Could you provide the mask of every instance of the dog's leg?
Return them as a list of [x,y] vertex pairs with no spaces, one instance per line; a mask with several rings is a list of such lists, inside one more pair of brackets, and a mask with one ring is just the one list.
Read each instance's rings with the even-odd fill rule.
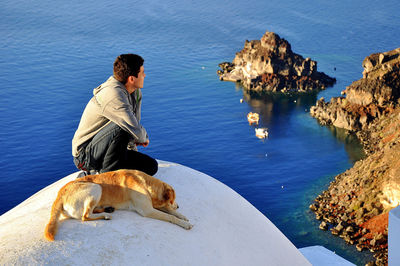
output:
[[105,212],[105,208],[103,207],[98,207],[98,206],[94,208],[93,211],[94,214],[101,213]]
[[176,217],[185,221],[189,221],[186,217],[177,211],[175,210],[164,207],[165,208],[160,208],[161,211],[168,213],[175,216]]
[[110,206],[111,207],[102,207],[96,206],[93,211],[93,213],[101,213],[105,212],[107,213],[111,213],[115,211],[115,208]]
[[188,230],[190,229],[194,226],[188,222],[178,218],[173,215],[169,214],[153,208],[151,201],[143,200],[145,201],[137,201],[136,203],[135,210],[140,214],[145,217],[161,220],[173,223],[182,227]]
[[[89,184],[87,185],[88,197],[85,199],[83,208],[82,221],[89,221],[102,219],[109,220],[113,217],[111,215],[103,212],[101,213],[94,213],[97,205],[99,202],[101,198],[102,194],[102,187],[96,184]],[[99,207],[97,211],[100,209]],[[103,211],[105,210],[103,207]]]
[[111,219],[111,215],[103,213],[99,214],[93,214],[94,210],[101,198],[102,194],[102,189],[100,185],[88,182],[81,182],[77,181],[72,183],[69,188],[71,192],[67,195],[65,200],[64,207],[64,211],[67,216],[72,218],[79,219],[83,221],[87,221],[101,219]]
[[187,218],[183,215],[175,210],[171,209],[169,209],[168,212],[169,213],[179,218],[180,219],[184,220],[185,221],[189,221],[188,218]]
[[82,216],[82,221],[89,221],[102,219],[109,220],[113,217],[112,216],[108,214],[103,212],[101,213],[93,213],[94,210],[98,202],[99,201],[92,198],[85,202],[85,210]]
[[166,213],[163,212],[153,208],[151,210],[147,210],[142,213],[139,213],[146,217],[170,222],[180,226],[188,230],[192,228],[194,226],[193,225],[186,221],[178,218],[170,214]]

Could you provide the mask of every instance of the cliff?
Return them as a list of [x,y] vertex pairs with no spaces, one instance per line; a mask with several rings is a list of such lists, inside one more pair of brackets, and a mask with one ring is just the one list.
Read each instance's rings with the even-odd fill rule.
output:
[[364,160],[359,161],[350,169],[336,177],[327,190],[320,195],[310,207],[316,214],[316,218],[321,220],[320,228],[324,230],[331,230],[332,234],[340,236],[349,244],[355,244],[359,251],[367,249],[374,253],[377,265],[385,265],[387,261],[388,212],[400,204],[400,130],[400,109],[399,105],[400,87],[400,48],[389,52],[369,55],[363,62],[364,71],[362,79],[354,82],[344,91],[345,97],[332,98],[331,102],[326,102],[322,99],[318,100],[316,105],[309,112],[323,124],[330,124],[347,129],[356,133],[364,145],[367,156]]
[[346,96],[334,98],[328,103],[322,98],[318,100],[316,105],[310,109],[311,115],[315,117],[323,124],[330,124],[353,131],[358,131],[366,129],[373,120],[392,112],[394,107],[398,105],[400,96],[400,47],[392,51],[384,53],[373,54],[365,58],[363,62],[364,71],[363,72],[363,78],[354,82],[341,93]]
[[334,84],[336,80],[317,70],[317,62],[308,58],[304,59],[301,55],[294,53],[289,42],[278,35],[272,32],[267,31],[260,40],[246,41],[243,50],[237,53],[232,63],[226,62],[219,64],[222,69],[217,71],[221,80],[228,81],[241,82],[243,86],[246,90],[261,91],[302,92],[325,89],[326,87]]

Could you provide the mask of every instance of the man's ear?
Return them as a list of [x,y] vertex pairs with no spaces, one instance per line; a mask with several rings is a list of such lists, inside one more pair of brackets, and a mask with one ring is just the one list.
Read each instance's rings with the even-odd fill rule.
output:
[[130,83],[134,83],[136,79],[137,78],[133,76],[129,76],[128,79]]
[[126,88],[129,88],[130,87],[135,83],[136,77],[132,76],[128,76],[128,77],[124,85],[125,85]]

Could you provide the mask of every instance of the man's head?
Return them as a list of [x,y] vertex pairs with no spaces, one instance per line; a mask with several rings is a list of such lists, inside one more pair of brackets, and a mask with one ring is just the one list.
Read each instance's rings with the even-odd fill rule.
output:
[[143,66],[144,60],[141,56],[134,54],[122,54],[117,57],[114,63],[114,77],[119,81],[124,84],[127,82],[129,76],[133,76],[137,78],[139,73],[141,70],[141,66]]

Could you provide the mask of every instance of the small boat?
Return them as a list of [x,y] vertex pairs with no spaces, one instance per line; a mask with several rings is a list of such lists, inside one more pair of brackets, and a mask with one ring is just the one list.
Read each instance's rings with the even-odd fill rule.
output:
[[258,124],[259,118],[259,114],[257,113],[250,112],[249,114],[248,112],[247,118],[250,125],[253,124],[259,125]]
[[268,128],[255,128],[255,132],[257,137],[261,139],[264,139],[268,137]]

